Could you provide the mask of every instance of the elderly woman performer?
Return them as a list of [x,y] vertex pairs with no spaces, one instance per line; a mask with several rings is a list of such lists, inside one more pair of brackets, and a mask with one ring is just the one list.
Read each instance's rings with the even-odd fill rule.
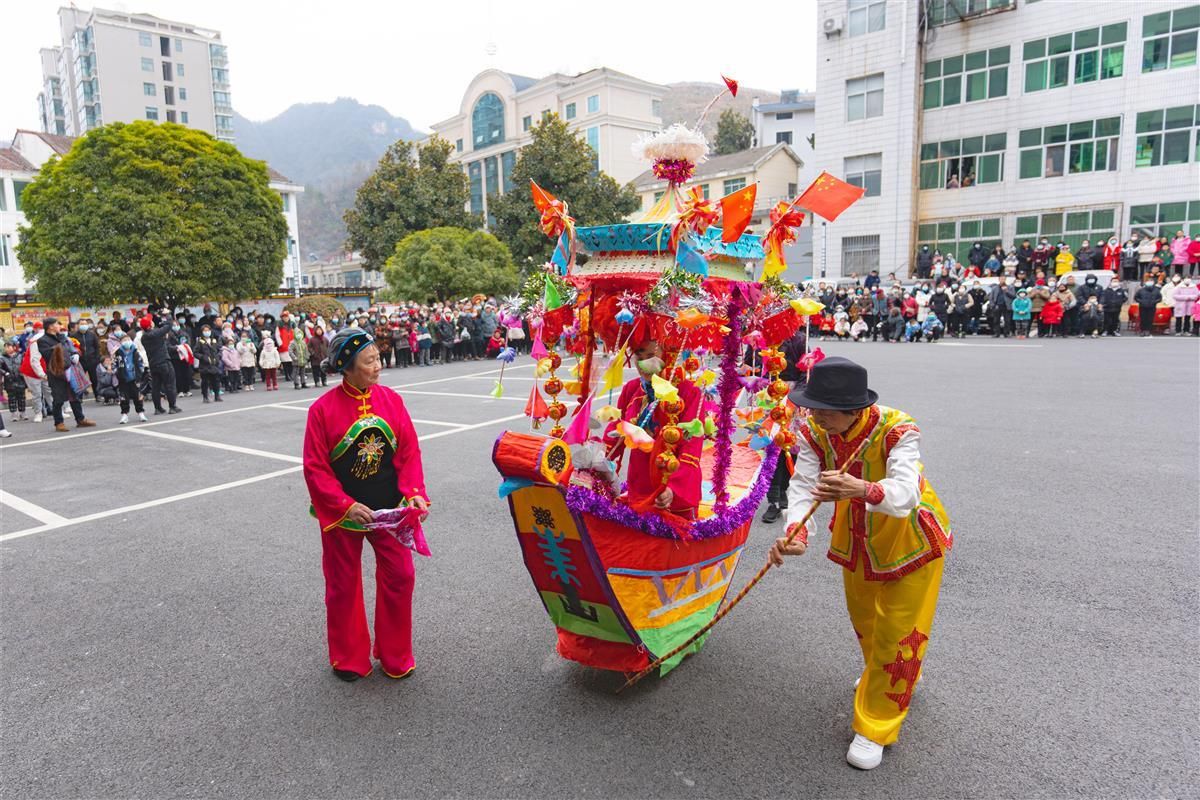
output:
[[[400,396],[388,387],[378,385],[382,361],[370,335],[362,329],[351,327],[338,331],[330,341],[324,370],[343,373],[343,381],[319,398],[309,409],[303,452],[303,471],[314,513],[321,528],[326,597],[329,658],[335,676],[349,682],[371,674],[373,654],[389,678],[407,678],[413,671],[411,613],[414,573],[411,552],[387,532],[367,530],[374,511],[412,505],[427,513],[428,505],[417,435]],[[361,558],[364,539],[375,551],[376,579],[375,643],[373,653],[364,609]]]

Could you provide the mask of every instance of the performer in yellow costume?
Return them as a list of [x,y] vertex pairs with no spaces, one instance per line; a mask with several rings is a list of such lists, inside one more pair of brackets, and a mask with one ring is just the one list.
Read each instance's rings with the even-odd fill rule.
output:
[[[946,555],[953,543],[947,515],[933,489],[921,474],[918,427],[906,413],[876,404],[878,395],[867,387],[867,370],[848,359],[830,356],[813,367],[807,385],[792,392],[792,402],[812,412],[797,423],[801,440],[789,489],[788,533],[801,520],[812,501],[835,502],[828,557],[842,566],[847,608],[864,657],[864,669],[856,686],[853,726],[856,735],[846,756],[850,764],[868,770],[881,763],[884,746],[895,742],[908,711],[929,640]],[[790,547],[780,537],[770,552],[772,561],[782,566],[783,556],[804,554],[809,532],[802,529]],[[865,439],[869,441],[862,456],[842,475],[837,470]]]

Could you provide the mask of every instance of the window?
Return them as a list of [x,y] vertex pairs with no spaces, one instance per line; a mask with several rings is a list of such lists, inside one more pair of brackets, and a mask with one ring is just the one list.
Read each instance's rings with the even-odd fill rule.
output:
[[490,198],[499,193],[499,170],[498,161],[496,156],[490,156],[484,159],[485,188],[487,196]]
[[600,109],[600,100],[599,95],[591,95],[586,99],[587,107],[587,113],[597,113]]
[[214,86],[218,88],[228,88],[229,82],[229,72],[227,69],[219,68],[213,68],[211,71]]
[[164,57],[169,57],[171,53],[170,49],[171,41],[169,37],[160,37],[160,55]]
[[173,81],[172,63],[164,61],[162,64],[162,73],[164,81]]
[[776,143],[783,143],[791,145],[793,141],[793,131],[780,131],[776,133]]
[[156,85],[153,83],[143,83],[143,92],[145,96],[157,96]]
[[154,62],[152,58],[146,58],[142,57],[141,60],[141,68],[143,72],[154,72]]
[[1174,233],[1181,229],[1193,237],[1200,237],[1200,201],[1192,200],[1166,203],[1130,206],[1130,229],[1148,237],[1161,236],[1173,237]]
[[233,129],[233,120],[232,116],[219,114],[215,116],[215,126],[218,132],[231,132]]
[[954,23],[992,11],[1013,9],[1015,5],[1015,0],[930,0],[928,6],[928,16],[929,24],[934,26]]
[[13,185],[15,204],[15,211],[23,211],[23,193],[30,184],[30,182],[17,180],[12,181]]
[[146,119],[151,120],[159,120],[159,115],[157,107],[147,106],[145,109],[145,115]]
[[1194,65],[1197,63],[1197,36],[1200,25],[1200,4],[1187,7],[1143,16],[1143,42],[1142,73]]
[[1010,59],[1010,48],[1006,46],[928,62],[924,65],[923,108],[929,109],[1007,96],[1008,66]]
[[587,129],[586,134],[586,139],[587,143],[592,149],[594,153],[593,162],[593,170],[599,171],[599,153],[600,147],[599,126],[592,126]]
[[660,118],[662,117],[662,101],[658,99],[651,99],[651,115]]
[[231,107],[231,95],[227,92],[214,91],[213,96],[214,105],[218,107]]
[[187,92],[186,88],[180,87],[178,90],[178,96],[180,101],[187,101]]
[[701,185],[703,199],[709,199],[709,184],[706,183]]
[[141,46],[150,47],[152,46],[152,38],[150,34],[146,32],[139,32],[139,43]]
[[527,115],[522,118],[522,130],[527,132],[531,129],[532,125],[532,117]]
[[516,151],[512,150],[504,153],[501,157],[502,180],[503,192],[508,193],[512,191],[515,185],[512,178],[515,169],[516,157]]
[[504,142],[504,104],[496,94],[489,92],[484,94],[477,100],[472,113],[472,125],[473,149],[480,149]]
[[284,192],[280,194],[282,202],[282,210],[286,213],[290,211],[290,193]]
[[463,146],[463,139],[457,138],[455,144],[456,152],[460,153],[463,152],[464,147]]
[[881,116],[883,112],[883,72],[861,78],[846,81],[847,105],[847,120],[852,121]]
[[184,47],[183,40],[179,38],[175,38],[175,49],[176,53],[183,52]]
[[886,19],[886,0],[848,0],[849,36],[853,37],[884,30]]
[[1001,218],[979,218],[931,222],[922,222],[918,227],[918,247],[928,245],[932,251],[939,251],[944,255],[951,254],[956,260],[966,263],[968,259],[969,252],[976,241],[982,243],[985,250],[989,252],[1000,242],[1001,228]]
[[654,202],[655,206],[662,199],[665,194],[665,191],[655,191],[654,194]]
[[565,108],[565,118],[570,121],[576,117],[576,103],[568,103]]
[[168,109],[166,112],[166,121],[172,123],[177,122],[177,118],[176,111],[172,109]]
[[0,266],[11,266],[11,259],[9,253],[9,234],[4,234],[0,236]]
[[1020,157],[1019,175],[1020,179],[1063,176],[1066,172],[1116,171],[1121,117],[1111,117],[1046,127],[1022,130],[1019,137]]
[[727,179],[723,181],[723,195],[728,195],[746,188],[746,180],[743,178]]
[[1183,164],[1191,160],[1200,161],[1200,106],[1190,105],[1138,113],[1136,119],[1136,133],[1135,167],[1142,167]]
[[1027,216],[1019,216],[1016,220],[1016,239],[1045,237],[1054,244],[1061,240],[1073,250],[1078,248],[1084,239],[1089,239],[1092,243],[1105,240],[1116,232],[1116,210],[1112,208],[1089,209],[1081,208],[1065,212],[1056,211]]
[[998,183],[1003,181],[1004,165],[1004,153],[1007,143],[1007,134],[1002,132],[993,134],[939,142],[922,144],[920,150],[919,189],[958,188],[967,188],[980,184]]
[[775,116],[776,120],[791,120],[793,117],[793,112],[778,112]]
[[[787,194],[789,198],[794,198],[797,194],[798,188],[798,184],[789,182],[787,185]],[[707,192],[705,196],[707,197]]]
[[164,86],[164,103],[167,105],[174,105],[175,100],[174,95],[174,87],[168,86]]
[[7,181],[3,178],[0,178],[0,211],[7,211],[6,186]]
[[1119,77],[1123,75],[1125,41],[1127,36],[1127,23],[1122,22],[1025,42],[1023,48],[1024,74],[1024,92],[1029,93],[1065,86],[1072,81],[1077,84]]
[[[846,182],[856,186],[865,188],[865,197],[879,196],[881,192],[881,169],[882,157],[880,152],[866,155],[844,158],[844,172]],[[789,196],[794,192],[789,191]]]
[[187,111],[180,111],[180,122],[185,125],[189,124],[189,115]]
[[468,164],[468,172],[470,191],[470,210],[472,214],[482,215],[484,210],[483,197],[482,163],[479,160]]
[[880,237],[877,235],[844,237],[842,241],[842,274],[856,273],[865,274],[872,270],[878,269],[880,265]]
[[176,63],[174,66],[177,78],[182,78],[185,74],[185,65],[182,63]]

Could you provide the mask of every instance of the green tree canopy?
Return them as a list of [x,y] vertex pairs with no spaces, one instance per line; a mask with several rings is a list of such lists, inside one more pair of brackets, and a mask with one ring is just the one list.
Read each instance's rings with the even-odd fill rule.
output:
[[344,317],[347,309],[334,297],[327,295],[307,295],[290,301],[285,305],[284,310],[296,315],[305,315],[313,313],[327,320],[339,316]]
[[715,145],[715,152],[719,155],[731,154],[749,149],[753,140],[754,128],[750,120],[734,108],[727,108],[719,115]]
[[531,130],[533,140],[520,150],[512,177],[515,188],[506,195],[489,198],[489,210],[495,218],[494,231],[508,246],[518,264],[527,267],[530,259],[539,266],[550,258],[555,244],[539,228],[539,213],[534,208],[529,188],[531,179],[569,205],[569,212],[581,226],[617,223],[639,208],[640,200],[630,185],[621,186],[610,176],[597,170],[594,165],[596,154],[584,140],[571,132],[557,115],[551,114]]
[[27,223],[20,231],[19,255],[27,280],[36,282],[38,295],[51,304],[97,304],[146,301],[170,307],[207,299],[234,299],[267,294],[280,286],[288,230],[279,195],[269,188],[266,164],[242,156],[236,148],[203,132],[177,125],[140,121],[128,124],[116,123],[88,132],[64,157],[49,159],[22,197]]
[[511,293],[518,287],[519,277],[508,248],[489,233],[452,227],[439,227],[410,234],[397,244],[393,256],[387,260],[384,274],[396,298],[415,301],[445,300],[477,293],[494,294]]
[[445,140],[435,136],[420,146],[401,140],[390,146],[373,173],[358,189],[354,207],[346,211],[344,216],[351,248],[362,253],[367,269],[379,271],[394,252],[397,244],[411,233],[431,228],[446,226],[473,229],[478,227],[478,220],[465,210],[468,198],[467,180],[461,166],[448,161],[454,147]]

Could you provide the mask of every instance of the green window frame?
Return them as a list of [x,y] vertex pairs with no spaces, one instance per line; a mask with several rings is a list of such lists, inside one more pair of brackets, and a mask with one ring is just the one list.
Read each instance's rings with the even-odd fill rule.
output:
[[1015,0],[929,0],[927,12],[927,19],[930,25],[937,26],[955,23],[993,11],[1009,10],[1015,7]]
[[1138,113],[1136,119],[1135,168],[1183,164],[1193,161],[1200,161],[1200,106],[1187,105]]
[[1124,67],[1124,49],[1128,31],[1126,21],[1024,42],[1022,52],[1024,64],[1024,93],[1030,93],[1067,86],[1071,82],[1077,84],[1122,77]]
[[1119,158],[1120,117],[1095,119],[1037,129],[1026,129],[1019,132],[1019,179],[1023,180],[1047,177],[1061,177],[1067,174],[1117,170]]
[[994,48],[927,62],[924,67],[922,103],[924,109],[956,105],[962,102],[974,102],[1006,96],[1008,89],[1008,71],[1012,53],[1008,46]]
[[728,195],[741,190],[747,186],[745,177],[725,180],[723,182],[723,195]]
[[[922,144],[920,149],[919,189],[966,188],[984,184],[999,183],[1003,182],[1004,154],[1007,144],[1007,133],[1000,132],[956,140]],[[956,179],[957,186],[949,186],[952,178]]]
[[1200,33],[1200,4],[1143,16],[1143,31],[1142,72],[1145,73],[1196,65],[1198,33]]
[[1129,212],[1129,223],[1131,230],[1150,237],[1161,236],[1172,237],[1176,231],[1182,229],[1194,238],[1200,235],[1200,199],[1194,199],[1155,204],[1137,205],[1131,206]]

